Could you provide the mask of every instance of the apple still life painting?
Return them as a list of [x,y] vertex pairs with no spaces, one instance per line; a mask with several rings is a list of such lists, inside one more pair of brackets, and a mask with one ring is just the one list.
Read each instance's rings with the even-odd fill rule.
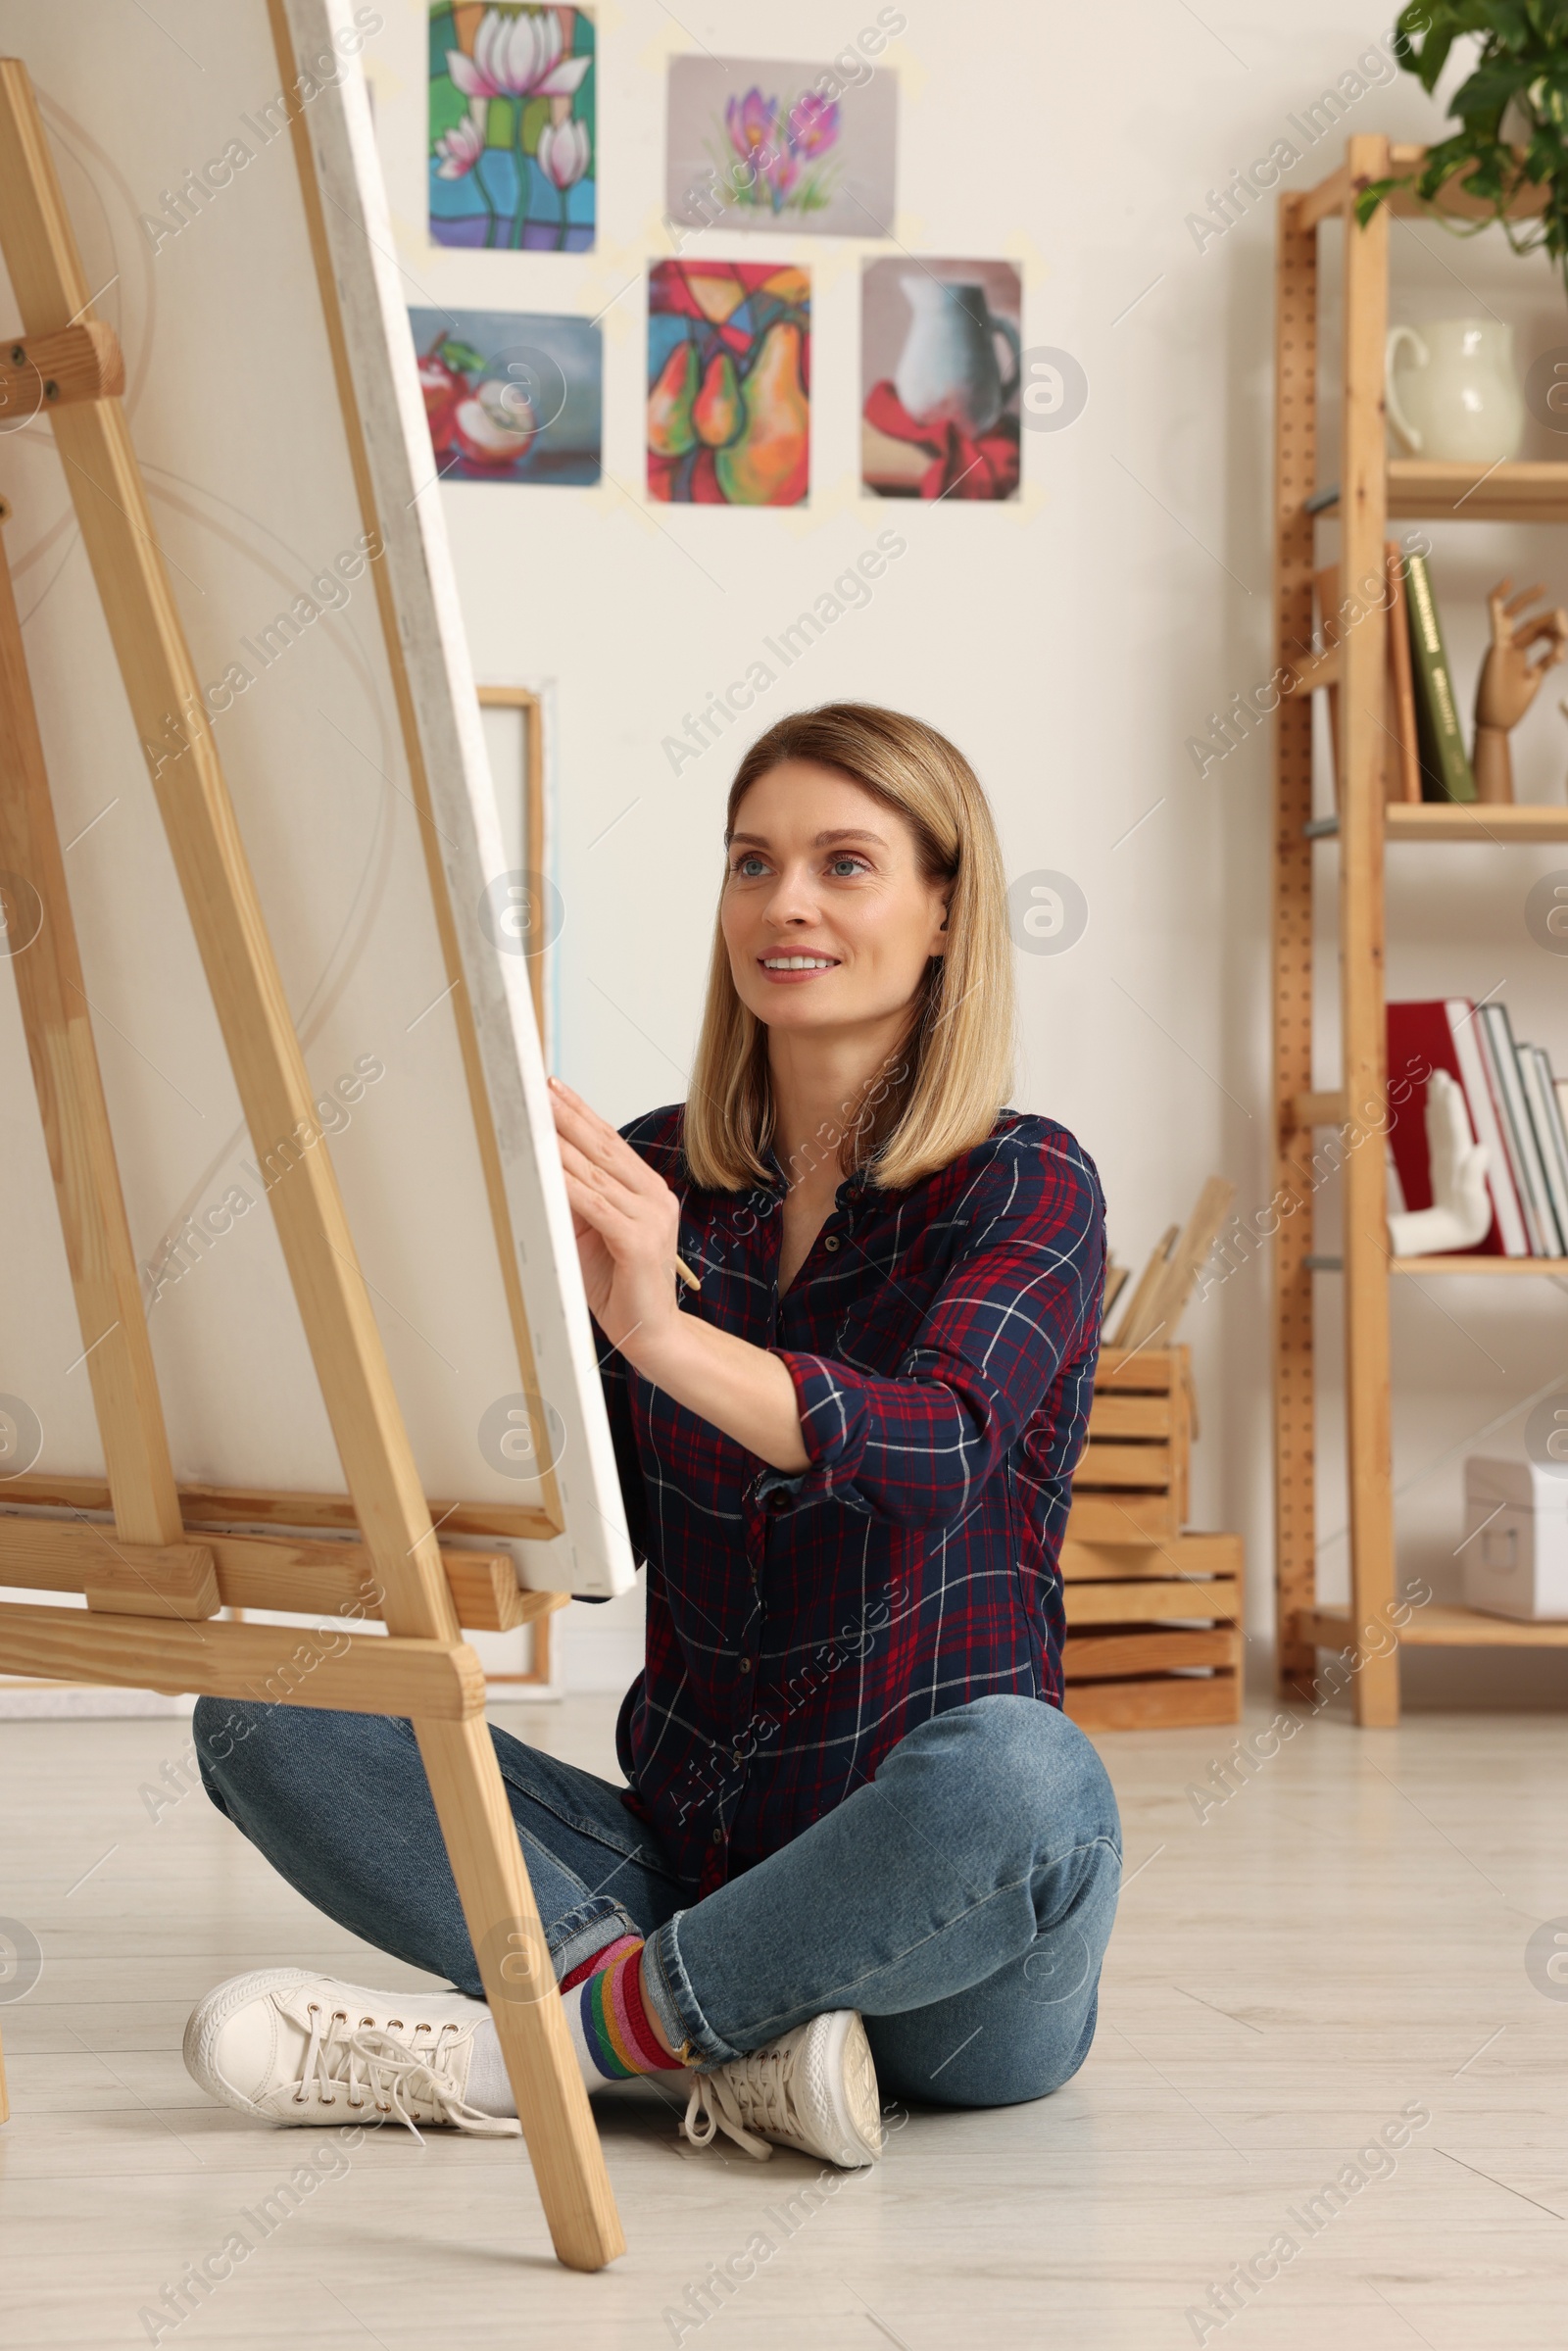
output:
[[600,479],[602,417],[602,340],[600,327],[588,318],[540,315],[415,309],[409,312],[435,463],[443,480],[589,486]]

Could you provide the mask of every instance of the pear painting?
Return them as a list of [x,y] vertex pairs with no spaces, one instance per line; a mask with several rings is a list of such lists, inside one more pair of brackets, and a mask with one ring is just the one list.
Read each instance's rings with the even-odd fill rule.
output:
[[649,494],[662,502],[774,506],[802,505],[808,498],[809,446],[809,280],[807,271],[788,266],[665,261],[653,264],[650,276],[647,459]]

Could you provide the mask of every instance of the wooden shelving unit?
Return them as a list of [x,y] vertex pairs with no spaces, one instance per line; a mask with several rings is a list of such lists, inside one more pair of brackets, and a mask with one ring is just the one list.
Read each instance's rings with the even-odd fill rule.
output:
[[[1313,823],[1310,686],[1280,704],[1274,746],[1276,843],[1273,903],[1274,1173],[1280,1206],[1274,1303],[1276,1551],[1281,1675],[1286,1683],[1310,1681],[1322,1646],[1362,1648],[1353,1686],[1357,1721],[1369,1727],[1396,1724],[1399,1709],[1398,1649],[1373,1654],[1363,1632],[1389,1626],[1396,1593],[1390,1347],[1391,1276],[1568,1277],[1568,1260],[1458,1256],[1390,1259],[1386,1222],[1384,1150],[1375,1133],[1347,1152],[1343,1172],[1344,1261],[1324,1260],[1313,1253],[1312,1127],[1345,1123],[1352,1106],[1381,1103],[1385,1091],[1385,856],[1404,841],[1494,847],[1568,839],[1568,807],[1384,805],[1381,749],[1386,616],[1370,611],[1310,681],[1338,684],[1340,818]],[[1333,514],[1340,525],[1342,578],[1380,576],[1390,518],[1568,522],[1568,464],[1506,464],[1488,468],[1387,458],[1384,405],[1390,207],[1359,228],[1353,199],[1367,183],[1419,165],[1423,151],[1362,134],[1348,139],[1346,164],[1316,188],[1281,196],[1277,268],[1275,501],[1277,663],[1289,669],[1311,645],[1316,516]],[[1345,1280],[1347,1446],[1351,1596],[1348,1610],[1319,1607],[1315,1591],[1313,1279],[1332,1272]],[[1314,850],[1324,840],[1337,844],[1342,1053],[1339,1091],[1312,1091]],[[1317,477],[1318,226],[1331,218],[1343,222],[1344,345],[1339,483],[1321,487]],[[1431,1602],[1409,1615],[1399,1645],[1568,1647],[1568,1624],[1522,1624]],[[1400,192],[1391,210],[1417,217],[1425,209]],[[1450,210],[1481,218],[1482,208],[1459,198]]]
[[1516,805],[1509,807],[1450,804],[1391,804],[1384,808],[1385,836],[1387,843],[1463,841],[1471,844],[1499,846],[1568,840],[1568,807]]

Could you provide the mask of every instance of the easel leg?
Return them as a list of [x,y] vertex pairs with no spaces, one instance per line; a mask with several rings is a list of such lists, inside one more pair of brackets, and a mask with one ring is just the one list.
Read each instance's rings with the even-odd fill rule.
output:
[[625,2247],[604,2161],[488,1729],[482,1718],[459,1723],[416,1720],[415,1729],[510,2078],[544,2211],[558,2256],[565,2265],[591,2272],[617,2258]]

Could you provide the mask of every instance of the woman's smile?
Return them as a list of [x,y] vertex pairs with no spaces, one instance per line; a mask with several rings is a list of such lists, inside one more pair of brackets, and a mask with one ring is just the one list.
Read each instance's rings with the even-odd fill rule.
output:
[[789,951],[780,950],[758,957],[759,965],[770,985],[792,985],[809,981],[839,967],[840,958],[806,951],[795,950]]

